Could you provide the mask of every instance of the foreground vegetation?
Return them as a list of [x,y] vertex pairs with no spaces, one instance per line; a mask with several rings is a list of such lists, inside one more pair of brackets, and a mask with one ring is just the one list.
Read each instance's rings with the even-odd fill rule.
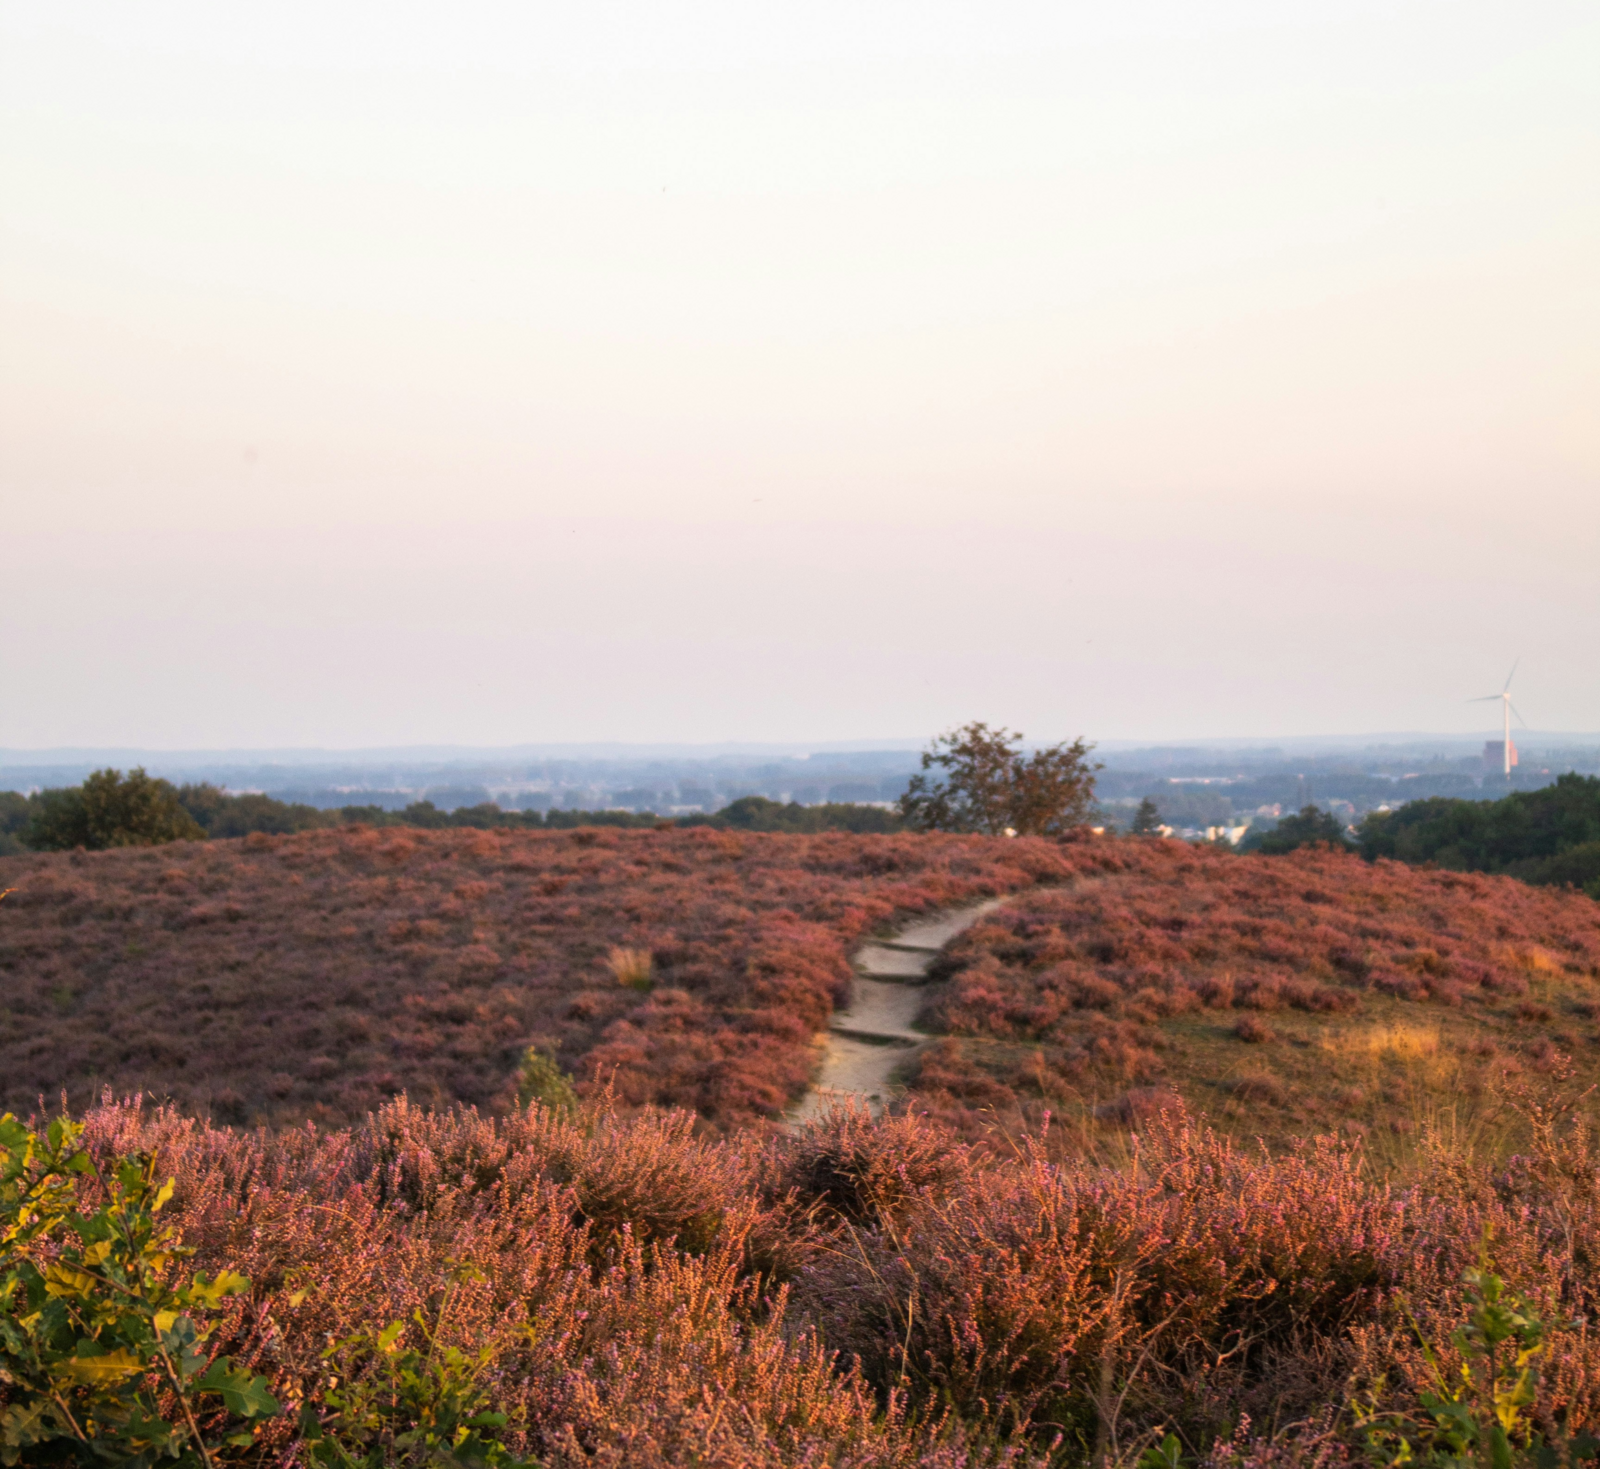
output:
[[1324,1137],[1275,1154],[1238,1147],[1177,1111],[1147,1119],[1120,1166],[1051,1159],[1035,1139],[1002,1157],[972,1153],[927,1120],[838,1114],[792,1137],[700,1140],[687,1113],[620,1117],[600,1104],[571,1117],[536,1107],[496,1121],[467,1112],[425,1113],[398,1099],[352,1130],[241,1133],[110,1100],[48,1136],[0,1123],[0,1456],[8,1463],[157,1462],[156,1443],[196,1465],[497,1464],[961,1469],[990,1463],[1245,1467],[1572,1463],[1600,1414],[1600,1346],[1589,1324],[1600,1305],[1600,1152],[1558,1088],[1510,1090],[1530,1140],[1520,1156],[1488,1159],[1429,1136],[1403,1178],[1379,1179],[1357,1145]]

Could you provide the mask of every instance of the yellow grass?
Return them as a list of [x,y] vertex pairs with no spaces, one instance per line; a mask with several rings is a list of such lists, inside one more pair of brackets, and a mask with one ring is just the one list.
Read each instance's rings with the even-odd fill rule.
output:
[[1565,973],[1565,964],[1558,956],[1540,947],[1531,945],[1524,947],[1505,946],[1496,952],[1496,957],[1502,961],[1521,968],[1530,973],[1557,977]]
[[1325,1030],[1317,1039],[1318,1048],[1348,1060],[1367,1059],[1375,1061],[1387,1058],[1410,1061],[1436,1057],[1440,1051],[1441,1039],[1439,1026],[1399,1021],[1390,1021],[1377,1024]]
[[653,955],[648,950],[623,947],[615,947],[610,950],[605,962],[607,967],[622,986],[640,990],[647,990],[652,986]]

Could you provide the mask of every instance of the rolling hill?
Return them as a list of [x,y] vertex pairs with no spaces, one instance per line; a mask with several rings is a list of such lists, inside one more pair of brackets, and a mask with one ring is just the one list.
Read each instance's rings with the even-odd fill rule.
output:
[[1571,1061],[1580,1076],[1600,1076],[1600,905],[1577,893],[1318,850],[1261,858],[1152,839],[1010,840],[952,836],[736,833],[712,830],[528,832],[349,828],[151,848],[0,858],[0,1013],[0,1106],[23,1111],[64,1091],[74,1104],[137,1090],[227,1123],[353,1122],[399,1092],[423,1104],[509,1108],[527,1049],[544,1051],[587,1092],[612,1084],[622,1105],[688,1106],[718,1129],[775,1117],[803,1091],[817,1061],[813,1038],[848,993],[851,948],[895,919],[995,893],[1016,895],[939,958],[917,1025],[935,1038],[901,1073],[908,1104],[975,1134],[1036,1125],[1049,1110],[1060,1137],[1119,1132],[1175,1095],[1228,1130],[1278,1140],[1337,1128],[1384,1143],[1442,1115],[1484,1125],[1499,1075]]
[[1276,1140],[1339,1129],[1383,1140],[1441,1120],[1478,1128],[1491,1124],[1501,1075],[1572,1064],[1579,1076],[1600,1079],[1600,905],[1569,889],[1532,888],[1507,877],[1428,870],[1316,848],[1278,857],[1242,856],[1153,839],[1101,844],[1096,868],[1063,886],[1022,895],[967,932],[947,952],[920,1024],[948,1038],[924,1052],[909,1081],[916,1103],[968,1130],[1040,1120],[1046,1110],[1070,1126],[1119,1125],[1159,1109],[1174,1094],[1230,1131]]
[[686,1105],[719,1126],[773,1115],[806,1086],[814,1036],[849,983],[848,951],[858,937],[889,918],[1070,876],[1071,850],[1046,841],[891,835],[776,835],[709,830],[528,832],[344,827],[289,835],[0,859],[0,887],[15,890],[0,908],[0,1107],[23,1111],[64,1091],[76,1106],[100,1094],[141,1091],[230,1123],[357,1120],[392,1094],[435,1106],[463,1102],[500,1110],[513,1100],[519,1061],[529,1046],[551,1052],[584,1089],[605,1077],[624,1103]]

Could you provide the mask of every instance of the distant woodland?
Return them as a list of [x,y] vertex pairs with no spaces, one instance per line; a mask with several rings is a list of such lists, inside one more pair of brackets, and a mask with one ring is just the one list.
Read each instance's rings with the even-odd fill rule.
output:
[[136,769],[125,776],[118,771],[98,771],[81,785],[25,795],[0,790],[0,856],[31,850],[103,850],[119,846],[158,844],[166,841],[241,838],[252,834],[283,835],[355,825],[431,829],[564,830],[595,826],[634,829],[705,826],[717,829],[805,833],[836,831],[885,834],[903,829],[898,814],[878,806],[849,803],[806,805],[751,795],[738,799],[714,814],[668,818],[623,810],[504,810],[492,801],[447,811],[424,799],[397,811],[363,803],[328,809],[257,794],[231,794],[211,783],[170,784]]
[[[258,794],[232,794],[211,783],[172,784],[137,771],[99,771],[79,785],[26,795],[0,790],[0,854],[158,844],[175,840],[217,840],[351,827],[531,831],[602,827],[662,830],[685,826],[756,832],[890,834],[908,829],[905,816],[882,806],[841,802],[807,805],[749,794],[713,813],[673,817],[623,810],[506,810],[491,801],[447,811],[425,799],[397,811],[366,803],[328,809]],[[1340,821],[1312,806],[1247,839],[1246,849],[1279,856],[1307,845],[1349,845],[1369,861],[1384,858],[1454,870],[1504,874],[1535,885],[1573,886],[1600,900],[1600,777],[1566,773],[1550,785],[1489,801],[1432,797],[1369,813],[1349,837]],[[1073,776],[1085,789],[1073,819],[1085,822],[1098,818],[1090,804],[1094,779],[1088,770]],[[1161,803],[1146,801],[1153,819]]]
[[1513,793],[1493,802],[1435,799],[1412,802],[1393,811],[1369,815],[1359,828],[1359,848],[1367,859],[1392,858],[1411,863],[1431,863],[1450,870],[1500,873],[1541,885],[1572,885],[1600,900],[1600,778],[1568,774],[1540,790]]

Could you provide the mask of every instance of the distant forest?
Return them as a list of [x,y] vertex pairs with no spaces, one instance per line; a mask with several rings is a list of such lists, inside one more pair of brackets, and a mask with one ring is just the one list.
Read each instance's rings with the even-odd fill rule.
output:
[[[83,846],[97,848],[175,839],[229,839],[257,833],[282,834],[346,826],[542,830],[588,827],[649,828],[691,827],[805,834],[822,832],[891,833],[906,829],[900,813],[879,806],[838,802],[806,806],[752,794],[714,812],[672,818],[623,810],[504,810],[492,802],[447,811],[424,799],[395,812],[372,804],[326,809],[258,794],[233,795],[210,783],[171,784],[136,772],[99,772],[81,785],[28,795],[0,791],[0,855]],[[1339,821],[1310,807],[1247,842],[1246,849],[1275,854],[1318,842],[1352,846],[1370,861],[1385,858],[1455,870],[1504,874],[1536,885],[1574,886],[1600,900],[1600,777],[1567,774],[1541,789],[1514,792],[1495,801],[1431,797],[1367,815],[1348,839]],[[98,820],[85,814],[98,803]]]
[[1437,798],[1415,801],[1390,812],[1370,814],[1359,827],[1359,849],[1367,859],[1392,858],[1415,864],[1430,863],[1447,869],[1505,874],[1538,885],[1575,885],[1600,900],[1600,778],[1567,773],[1542,789],[1514,793],[1495,801],[1469,801]]
[[1332,845],[1359,852],[1369,862],[1386,859],[1449,870],[1480,872],[1509,876],[1534,885],[1575,887],[1600,901],[1600,778],[1567,773],[1550,785],[1488,801],[1435,798],[1417,800],[1393,810],[1370,812],[1350,835],[1340,820],[1309,805],[1278,823],[1277,828],[1247,837],[1241,850],[1277,856],[1304,846]]
[[[503,810],[492,802],[447,811],[424,799],[395,812],[373,804],[326,809],[258,794],[233,795],[210,783],[173,784],[134,772],[111,789],[112,800],[126,800],[130,785],[159,805],[175,803],[193,827],[175,826],[157,839],[229,839],[260,833],[279,835],[358,824],[373,827],[454,828],[542,830],[598,826],[629,828],[705,827],[754,831],[808,833],[836,830],[860,833],[888,833],[904,829],[898,813],[876,806],[847,803],[804,805],[748,795],[714,813],[670,818],[621,810]],[[102,847],[129,844],[113,834],[99,840],[81,819],[85,795],[101,777],[96,775],[82,785],[27,795],[0,790],[0,855],[83,846]]]

